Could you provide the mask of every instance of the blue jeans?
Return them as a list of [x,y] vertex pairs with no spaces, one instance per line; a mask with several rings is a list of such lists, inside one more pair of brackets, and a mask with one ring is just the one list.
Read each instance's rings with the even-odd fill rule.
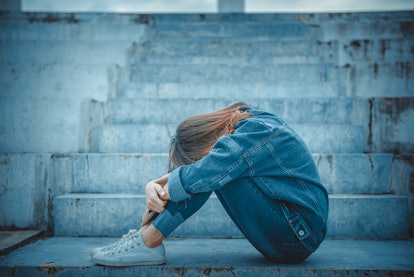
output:
[[[297,263],[303,261],[315,251],[325,236],[326,229],[318,230],[309,230],[309,227],[303,226],[298,215],[292,216],[285,204],[279,201],[270,198],[265,194],[248,178],[240,178],[229,183],[215,192],[226,211],[236,225],[255,248],[266,258],[274,262],[285,263]],[[152,222],[155,227],[166,237],[183,222],[203,206],[211,194],[211,192],[195,194],[189,199],[179,202],[175,202],[169,201],[164,212],[158,215]]]

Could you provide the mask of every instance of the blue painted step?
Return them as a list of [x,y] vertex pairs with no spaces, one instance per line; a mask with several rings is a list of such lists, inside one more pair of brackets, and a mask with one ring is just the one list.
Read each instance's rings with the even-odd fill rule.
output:
[[53,64],[64,64],[67,66],[79,64],[98,64],[105,69],[107,64],[115,63],[120,64],[124,63],[125,59],[125,52],[119,49],[127,49],[130,45],[130,40],[98,41],[82,41],[60,40],[46,39],[42,40],[36,39],[6,40],[0,40],[0,46],[4,49],[14,49],[11,51],[7,51],[7,55],[0,55],[0,63],[9,64],[17,64],[20,66],[29,60],[31,64],[40,64],[44,65]]
[[[74,193],[130,193],[139,194],[144,192],[146,183],[163,175],[167,172],[168,154],[66,154],[64,155],[56,155],[52,157],[53,169],[52,175],[54,188],[59,194]],[[317,166],[322,181],[329,193],[342,194],[385,194],[398,193],[405,194],[404,189],[407,185],[405,181],[406,176],[400,173],[406,168],[398,162],[398,158],[390,154],[313,154],[313,158]],[[19,154],[14,159],[19,160]]]
[[[68,194],[57,197],[54,204],[54,235],[59,236],[119,236],[133,228],[139,228],[142,214],[145,209],[145,196],[140,194]],[[407,239],[408,229],[407,217],[408,211],[408,196],[394,195],[375,195],[339,194],[330,196],[330,212],[328,222],[328,237],[344,239]],[[170,236],[225,237],[239,237],[241,234],[226,213],[216,197],[212,196],[200,210],[173,232]]]
[[[109,153],[118,153],[122,152],[131,153],[164,153],[168,151],[171,136],[175,133],[176,124],[124,124],[120,125],[110,125],[105,127],[99,138],[98,152]],[[332,153],[361,153],[365,151],[369,151],[367,144],[367,137],[364,126],[347,124],[296,124],[292,126],[303,139],[308,146],[311,152]]]
[[[359,77],[358,83],[353,83],[355,80],[350,81],[350,68],[344,68],[339,70],[339,74],[346,76],[346,78],[340,79],[336,82],[289,82],[282,79],[276,82],[257,82],[259,81],[246,82],[242,80],[236,81],[207,82],[199,83],[149,82],[143,83],[133,83],[129,81],[129,72],[115,69],[113,75],[118,76],[111,92],[111,97],[119,97],[149,99],[178,99],[182,98],[197,99],[213,98],[226,99],[233,101],[247,99],[257,99],[280,98],[284,97],[289,98],[301,98],[338,97],[391,97],[413,97],[413,92],[409,89],[402,89],[402,85],[398,79],[389,80],[385,83],[379,80],[373,82]],[[374,83],[377,89],[371,89]],[[368,89],[367,82],[371,83]]]
[[[121,234],[134,226],[138,226],[145,203],[142,193],[147,182],[165,173],[168,156],[164,154],[71,154],[53,156],[53,182],[56,189],[53,212],[56,235],[89,235],[112,236]],[[331,211],[329,225],[329,236],[337,238],[404,238],[407,232],[408,197],[406,174],[401,174],[408,168],[391,154],[325,154],[314,154],[313,157],[320,173],[321,179],[331,194]],[[175,236],[239,236],[240,233],[230,220],[216,198],[212,197],[201,210],[174,233]],[[122,218],[122,224],[116,218]]]
[[[275,113],[291,124],[296,131],[302,136],[312,152],[350,152],[354,153],[363,152],[403,152],[410,153],[414,152],[414,134],[410,131],[414,126],[412,118],[414,114],[414,97],[387,98],[280,98],[251,98],[243,99],[253,107]],[[99,107],[105,115],[106,126],[100,126],[102,130],[97,136],[95,140],[98,144],[97,148],[101,152],[167,152],[170,138],[175,132],[176,125],[187,117],[216,110],[232,102],[227,98],[184,99],[180,98],[162,99],[120,98],[109,99],[107,104]]]
[[217,82],[276,82],[282,80],[286,82],[290,81],[293,82],[300,80],[306,83],[316,83],[337,82],[337,76],[334,63],[314,63],[312,64],[292,64],[270,65],[256,65],[220,64],[222,65],[207,64],[169,65],[171,64],[157,65],[148,64],[140,65],[133,65],[127,68],[123,68],[122,74],[129,74],[131,82],[140,83],[149,83],[153,82],[162,83],[194,83]]
[[144,63],[153,64],[198,64],[202,63],[207,64],[273,64],[312,63],[329,60],[332,61],[332,53],[337,48],[331,44],[325,44],[315,41],[310,41],[303,39],[288,41],[282,41],[275,39],[272,41],[265,41],[242,38],[235,38],[231,37],[227,38],[196,39],[180,38],[168,40],[160,40],[155,37],[154,40],[134,44],[132,48],[129,63],[134,64],[140,64]]
[[[248,98],[239,99],[248,103],[251,107],[267,111],[276,114],[291,124],[304,124],[308,123],[327,124],[333,123],[342,124],[369,125],[371,108],[370,103],[373,99],[359,98],[278,98]],[[107,122],[113,124],[146,123],[177,124],[188,117],[199,114],[206,113],[222,108],[231,103],[232,99],[225,97],[196,99],[188,98],[156,99],[126,98],[121,97],[110,99],[105,103],[106,117]],[[407,98],[407,109],[414,109],[414,99]],[[373,116],[381,116],[380,111],[375,110]],[[390,99],[388,97],[386,101],[397,102],[397,98]],[[384,98],[376,98],[375,101],[384,102]]]
[[[387,62],[394,63],[397,56],[402,61],[413,59],[410,48],[413,43],[413,38],[386,40],[351,40],[322,42],[318,40],[307,40],[302,38],[295,40],[282,41],[277,39],[269,40],[259,40],[244,38],[220,38],[200,39],[183,37],[167,40],[155,37],[151,40],[133,44],[129,59],[129,64],[140,64],[144,63],[155,64],[186,64],[195,63],[220,64],[227,63],[250,64],[254,63],[263,64],[286,64],[323,62],[332,61],[342,65],[355,63],[360,64],[367,59],[371,62],[382,63]],[[334,57],[339,54],[339,61]]]
[[268,262],[244,239],[177,239],[165,241],[167,264],[159,266],[122,267],[118,268],[98,266],[93,263],[90,258],[90,253],[93,248],[112,243],[115,239],[105,238],[69,238],[55,237],[33,243],[0,258],[0,276],[48,276],[52,275],[75,276],[113,276],[117,277],[140,276],[270,276],[347,276],[351,277],[368,276],[389,276],[410,277],[414,271],[414,243],[410,241],[366,241],[344,240],[326,240],[312,256],[303,263],[295,265],[288,265],[276,264]]
[[[33,40],[78,41],[82,42],[87,41],[95,41],[105,43],[108,41],[129,41],[140,38],[144,35],[146,27],[145,23],[132,24],[134,17],[126,16],[120,16],[116,15],[112,17],[112,20],[107,17],[96,14],[78,14],[71,19],[69,14],[55,14],[53,15],[40,13],[36,15],[32,13],[30,14],[25,14],[16,14],[16,17],[23,17],[22,19],[18,19],[14,22],[2,17],[0,23],[0,40]],[[72,22],[78,24],[68,24],[70,20],[79,20],[79,22]],[[56,21],[51,23],[48,20]],[[138,19],[139,15],[134,18]],[[34,19],[38,16],[38,20]],[[30,25],[26,22],[29,21]]]
[[283,40],[299,39],[304,38],[314,38],[318,36],[318,28],[302,21],[297,20],[292,22],[265,22],[252,22],[246,21],[242,24],[239,22],[202,22],[184,23],[178,22],[172,25],[170,22],[164,23],[160,22],[155,25],[155,36],[160,39],[169,38],[195,38],[200,39],[200,37],[205,38],[217,37],[248,38],[252,38],[256,40],[262,40],[268,38]]

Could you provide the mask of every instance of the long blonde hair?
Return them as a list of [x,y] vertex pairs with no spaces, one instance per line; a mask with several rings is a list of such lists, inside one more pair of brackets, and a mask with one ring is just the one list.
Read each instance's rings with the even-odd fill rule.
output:
[[192,163],[205,156],[217,140],[223,135],[230,134],[234,131],[234,127],[237,122],[251,116],[251,114],[244,112],[250,108],[245,102],[238,102],[227,106],[219,110],[210,113],[193,116],[185,120],[178,125],[175,136],[172,137],[170,145],[169,156],[169,169],[170,171],[179,166]]

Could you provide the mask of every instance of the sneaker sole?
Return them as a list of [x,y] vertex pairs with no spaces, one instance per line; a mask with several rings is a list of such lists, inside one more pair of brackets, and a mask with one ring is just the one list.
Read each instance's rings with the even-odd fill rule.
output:
[[166,259],[159,260],[141,261],[114,261],[102,260],[94,258],[92,258],[92,261],[97,264],[107,266],[121,267],[124,266],[142,266],[159,265],[164,264],[166,263]]

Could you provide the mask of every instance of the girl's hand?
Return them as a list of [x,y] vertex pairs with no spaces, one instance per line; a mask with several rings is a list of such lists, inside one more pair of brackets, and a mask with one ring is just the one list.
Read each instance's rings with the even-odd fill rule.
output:
[[156,214],[155,212],[151,211],[147,208],[146,208],[142,216],[142,218],[141,227],[142,227],[150,223],[152,219]]
[[166,194],[162,186],[154,181],[150,181],[146,186],[145,192],[147,208],[151,211],[159,213],[163,212],[167,203]]
[[152,181],[159,184],[162,186],[163,186],[168,182],[168,178],[169,174],[170,173],[166,174],[159,178],[155,180]]
[[[142,227],[150,223],[153,218],[157,213],[147,207],[144,212],[142,216],[141,227]],[[158,194],[160,196],[161,200],[165,201],[165,202],[170,199],[168,191],[168,183],[165,183],[163,190],[165,192],[165,196],[161,196]],[[147,187],[149,185],[148,183]],[[155,182],[154,180],[153,182]]]
[[170,197],[168,189],[168,183],[166,183],[163,187],[163,189],[165,193],[165,195],[161,198],[164,200],[170,200]]
[[166,200],[170,200],[170,198],[168,188],[168,178],[169,174],[170,173],[166,174],[160,178],[156,179],[157,180],[151,181],[157,183],[161,185],[165,193],[164,195],[162,192],[159,192],[159,195],[161,199],[165,201]]

